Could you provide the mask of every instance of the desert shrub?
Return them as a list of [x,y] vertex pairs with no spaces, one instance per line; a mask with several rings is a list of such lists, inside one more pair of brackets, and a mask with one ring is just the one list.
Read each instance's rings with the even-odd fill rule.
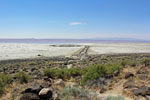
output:
[[100,76],[104,76],[106,74],[106,70],[104,66],[104,65],[97,64],[95,65],[91,65],[88,69],[86,73],[84,75],[81,81],[82,86],[83,85],[89,80],[93,80],[99,78]]
[[73,77],[80,76],[82,75],[82,70],[79,68],[72,68],[70,69],[64,69],[64,73],[66,77],[71,77],[69,76]]
[[31,66],[30,69],[32,71],[38,70],[39,69],[35,66]]
[[136,60],[124,60],[120,62],[122,66],[128,66],[126,65],[130,66],[134,66],[133,67],[139,64]]
[[134,67],[139,64],[138,63],[138,62],[134,60],[133,59],[130,63],[130,66]]
[[69,87],[65,87],[60,94],[59,98],[61,99],[59,100],[75,100],[75,98],[76,98],[80,95],[87,95],[88,97],[89,92],[87,90],[80,88],[68,86]]
[[150,65],[150,58],[145,58],[141,60],[141,64],[144,64],[146,66]]
[[130,60],[122,60],[120,63],[121,65],[125,67],[126,66],[130,64]]
[[100,78],[98,77],[102,77],[106,76],[111,75],[117,70],[121,70],[122,68],[121,64],[119,63],[110,63],[103,65],[99,64],[93,65],[89,67],[87,71],[83,76],[82,80],[81,81],[81,85],[85,85],[88,80],[94,80]]
[[30,74],[37,75],[39,73],[41,73],[37,70],[35,70]]
[[0,96],[4,91],[5,86],[11,82],[12,78],[10,75],[6,74],[0,74]]
[[59,78],[63,76],[63,71],[59,69],[50,69],[48,68],[44,70],[44,75],[52,78],[56,78],[55,77]]
[[120,96],[108,96],[103,99],[104,100],[125,100],[124,97]]
[[28,82],[31,78],[31,76],[30,76],[24,72],[23,71],[21,72],[17,72],[19,73],[15,74],[15,77],[19,80],[21,84],[24,83],[28,83]]
[[115,71],[120,70],[122,69],[122,65],[119,63],[109,63],[104,66],[106,71],[106,75],[112,75]]
[[48,69],[50,68],[44,70],[44,75],[52,78],[68,78],[72,77],[81,76],[82,74],[82,70],[80,68],[76,68],[66,69],[68,68],[62,69]]

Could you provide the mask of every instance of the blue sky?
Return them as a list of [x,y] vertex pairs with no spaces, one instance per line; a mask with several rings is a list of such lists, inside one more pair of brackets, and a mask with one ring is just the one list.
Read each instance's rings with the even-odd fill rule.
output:
[[79,38],[130,38],[145,39],[150,40],[150,0],[0,0],[0,38]]

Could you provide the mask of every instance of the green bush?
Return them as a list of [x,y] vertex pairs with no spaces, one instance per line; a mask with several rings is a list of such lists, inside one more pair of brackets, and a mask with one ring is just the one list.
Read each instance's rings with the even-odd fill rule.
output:
[[120,62],[122,66],[128,66],[126,65],[130,66],[134,66],[133,67],[137,65],[138,64],[139,64],[137,61],[133,60],[124,60]]
[[150,58],[144,58],[143,60],[142,58],[141,64],[144,64],[146,66],[150,65]]
[[65,68],[66,69],[45,69],[44,71],[44,75],[52,78],[68,78],[72,77],[81,76],[82,74],[82,70],[79,68],[73,68],[69,69]]
[[74,99],[80,95],[87,95],[88,97],[89,92],[84,89],[80,88],[74,87],[69,86],[69,87],[64,88],[60,94],[59,98],[61,99],[59,100],[76,100]]
[[117,70],[121,70],[122,68],[121,64],[119,63],[110,63],[103,65],[99,64],[93,65],[89,67],[87,71],[83,76],[82,80],[81,81],[81,85],[85,85],[88,80],[94,80],[100,77],[111,75]]
[[106,75],[112,75],[115,71],[120,70],[123,68],[121,64],[119,63],[109,63],[104,66],[106,71]]
[[21,84],[24,83],[28,83],[28,82],[31,78],[32,77],[28,75],[24,72],[20,72],[16,74],[15,77],[19,80]]
[[4,91],[5,86],[11,82],[12,78],[10,75],[6,74],[0,74],[0,94],[1,96]]
[[44,71],[44,75],[52,78],[61,78],[66,79],[66,78],[68,79],[72,77],[80,76],[84,76],[83,77],[81,81],[82,86],[83,85],[89,80],[94,80],[100,77],[111,75],[117,70],[121,70],[122,69],[122,65],[119,63],[109,63],[104,65],[100,64],[97,64],[89,66],[91,67],[87,67],[80,69],[82,68],[76,68],[66,69],[68,68],[62,69],[45,69]]
[[125,100],[124,97],[120,96],[108,96],[103,99],[101,100]]
[[99,78],[100,76],[104,76],[106,74],[106,70],[104,66],[105,65],[96,64],[98,65],[93,65],[89,67],[87,71],[83,76],[83,77],[81,81],[82,86],[83,85],[89,80],[93,80]]
[[121,65],[125,67],[125,66],[130,65],[130,60],[122,60],[120,63]]

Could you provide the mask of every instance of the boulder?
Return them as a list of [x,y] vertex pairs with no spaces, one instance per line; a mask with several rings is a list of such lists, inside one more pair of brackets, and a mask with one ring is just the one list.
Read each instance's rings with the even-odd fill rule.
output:
[[134,74],[130,72],[127,72],[125,75],[125,79],[127,79],[134,76]]
[[136,86],[135,81],[133,80],[126,80],[128,81],[124,82],[123,87],[126,88],[135,88]]
[[142,86],[137,89],[133,90],[133,93],[136,95],[142,95],[143,96],[150,95],[150,87]]
[[41,83],[40,87],[43,88],[47,88],[51,87],[51,84],[47,82],[42,82],[44,83]]
[[43,76],[45,77],[43,78],[44,80],[52,83],[54,81],[52,79],[47,76]]
[[43,88],[39,93],[40,98],[44,99],[48,99],[52,98],[53,92],[52,94],[52,89],[50,88]]
[[39,92],[42,88],[40,87],[41,86],[36,84],[27,88],[22,92],[23,94],[26,93],[31,93],[38,94]]
[[33,93],[26,93],[22,95],[19,100],[40,100],[40,97],[37,95]]

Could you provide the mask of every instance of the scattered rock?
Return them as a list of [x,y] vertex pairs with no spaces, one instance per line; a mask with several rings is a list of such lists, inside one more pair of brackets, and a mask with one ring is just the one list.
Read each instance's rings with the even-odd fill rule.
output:
[[27,88],[22,92],[23,94],[26,93],[31,93],[38,94],[41,89],[42,89],[39,84],[35,84]]
[[145,96],[146,95],[150,95],[150,87],[142,86],[132,92],[136,95],[140,95]]
[[148,80],[148,75],[144,74],[140,74],[139,76],[138,74],[138,78],[141,80]]
[[45,99],[53,98],[52,97],[53,94],[51,88],[43,88],[39,93],[40,98]]
[[53,82],[53,80],[47,76],[44,76],[43,78],[44,80],[49,82]]
[[42,82],[44,83],[41,83],[40,87],[43,88],[48,88],[52,85],[47,82]]
[[134,76],[134,74],[130,72],[127,72],[125,75],[125,79],[127,79]]
[[60,86],[64,88],[65,86],[65,84],[63,80],[62,79],[58,79],[55,83],[55,84]]
[[114,76],[118,76],[120,73],[120,71],[118,70],[114,72]]
[[124,82],[123,87],[126,88],[135,88],[136,86],[135,82],[132,80],[126,80],[128,81]]
[[37,95],[33,93],[27,93],[23,94],[20,98],[20,100],[40,100],[40,97]]

